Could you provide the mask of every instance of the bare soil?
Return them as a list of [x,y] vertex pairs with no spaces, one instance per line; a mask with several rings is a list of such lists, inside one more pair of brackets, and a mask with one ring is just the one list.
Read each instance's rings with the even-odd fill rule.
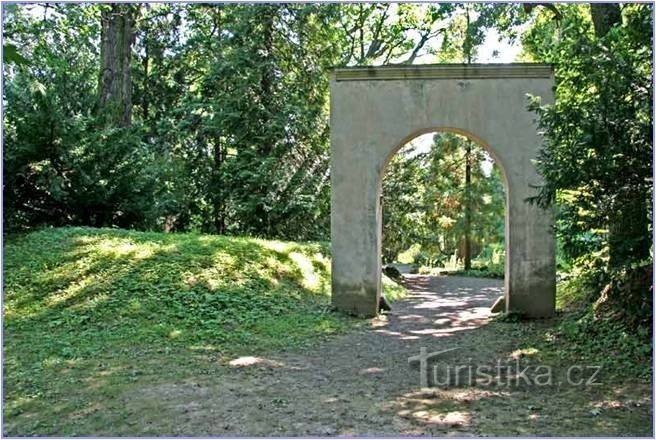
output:
[[[212,374],[198,374],[169,383],[141,385],[137,382],[128,392],[116,397],[121,416],[95,435],[287,436],[400,436],[556,435],[653,435],[651,385],[644,383],[605,383],[593,386],[555,385],[551,386],[503,385],[498,381],[489,387],[474,383],[421,388],[418,364],[407,361],[424,347],[429,352],[453,349],[438,358],[444,365],[493,365],[497,360],[530,362],[533,351],[526,349],[526,341],[543,333],[553,323],[548,321],[508,324],[490,322],[489,308],[503,292],[503,281],[477,278],[406,275],[409,296],[394,304],[391,314],[372,321],[367,327],[319,343],[310,349],[218,360]],[[112,421],[112,415],[105,413],[104,417]]]

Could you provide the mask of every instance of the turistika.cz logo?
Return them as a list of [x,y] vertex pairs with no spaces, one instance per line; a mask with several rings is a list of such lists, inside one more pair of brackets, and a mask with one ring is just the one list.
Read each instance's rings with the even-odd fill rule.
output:
[[476,386],[483,387],[526,387],[535,386],[539,387],[568,385],[573,386],[592,386],[603,385],[599,380],[600,366],[572,365],[556,373],[550,365],[522,365],[519,358],[510,361],[498,359],[495,363],[478,365],[474,364],[471,358],[465,364],[450,365],[439,361],[441,356],[458,349],[453,348],[429,353],[426,347],[422,346],[418,355],[408,357],[409,364],[419,364],[419,382],[421,388],[438,387]]

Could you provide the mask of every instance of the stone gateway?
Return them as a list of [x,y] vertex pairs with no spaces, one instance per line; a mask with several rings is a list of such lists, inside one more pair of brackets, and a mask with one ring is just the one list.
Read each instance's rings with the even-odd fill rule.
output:
[[330,81],[331,104],[331,177],[332,303],[337,309],[360,316],[376,316],[381,292],[381,229],[382,225],[381,182],[387,163],[402,146],[419,135],[435,131],[451,131],[468,137],[487,149],[504,174],[506,194],[505,243],[506,256],[505,279],[505,309],[531,317],[546,317],[553,314],[555,307],[555,241],[552,230],[553,214],[527,202],[527,198],[536,194],[535,187],[542,182],[533,164],[541,145],[534,114],[527,109],[529,95],[541,97],[543,103],[552,103],[554,80],[552,66],[540,64],[442,64],[437,65],[342,68],[334,70]]

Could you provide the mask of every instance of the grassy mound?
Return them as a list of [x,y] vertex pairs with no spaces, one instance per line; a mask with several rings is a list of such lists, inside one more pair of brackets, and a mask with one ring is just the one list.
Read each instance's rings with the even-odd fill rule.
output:
[[[329,311],[330,277],[329,246],[325,243],[300,243],[191,234],[163,234],[87,228],[47,229],[7,241],[5,248],[5,299],[4,306],[5,328],[10,341],[18,337],[32,346],[39,340],[48,345],[51,353],[66,357],[92,354],[96,347],[109,344],[162,343],[196,343],[218,347],[287,345],[312,334],[330,333],[343,327],[348,320]],[[402,293],[396,284],[386,282],[386,293],[393,298]]]
[[[110,229],[63,228],[42,230],[26,235],[6,237],[4,251],[4,335],[6,396],[9,400],[33,398],[53,388],[61,372],[76,370],[80,378],[96,377],[110,363],[116,371],[143,371],[145,358],[189,359],[195,353],[211,353],[218,358],[278,348],[286,348],[315,342],[316,338],[358,325],[358,321],[330,311],[330,270],[329,247],[326,243],[300,243],[205,235],[145,233]],[[386,282],[386,293],[393,298],[403,292],[397,285]]]

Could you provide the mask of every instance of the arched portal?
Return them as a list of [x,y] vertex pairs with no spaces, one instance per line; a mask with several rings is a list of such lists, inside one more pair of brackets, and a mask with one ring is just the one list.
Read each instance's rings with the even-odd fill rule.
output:
[[553,214],[528,203],[526,199],[534,194],[534,187],[542,182],[533,165],[541,144],[533,114],[527,110],[528,95],[538,96],[545,102],[553,101],[553,74],[550,66],[539,64],[473,65],[435,65],[336,69],[331,79],[331,181],[332,303],[340,310],[363,316],[375,316],[381,288],[381,234],[382,212],[380,200],[382,174],[389,160],[401,146],[422,133],[434,131],[452,131],[469,137],[485,147],[502,169],[506,186],[506,254],[505,301],[507,310],[533,317],[552,316],[555,305],[555,242],[552,232]]
[[[482,141],[458,129],[440,127],[420,134],[409,140],[392,154],[381,173],[382,237],[382,262],[389,264],[408,263],[397,259],[402,252],[404,259],[418,257],[420,261],[415,261],[430,272],[455,270],[461,264],[465,270],[466,253],[469,257],[470,269],[480,269],[482,264],[493,273],[499,274],[499,246],[506,251],[504,238],[506,225],[507,183],[504,169]],[[469,168],[469,188],[473,190],[469,204],[466,199],[467,168]],[[414,218],[418,225],[408,224],[410,218]],[[467,150],[470,154],[469,167],[467,167]],[[500,272],[505,273],[505,258]],[[428,184],[426,179],[432,180],[434,184]],[[441,168],[435,167],[441,161]],[[476,258],[485,255],[490,258]],[[439,194],[440,189],[447,192]]]

